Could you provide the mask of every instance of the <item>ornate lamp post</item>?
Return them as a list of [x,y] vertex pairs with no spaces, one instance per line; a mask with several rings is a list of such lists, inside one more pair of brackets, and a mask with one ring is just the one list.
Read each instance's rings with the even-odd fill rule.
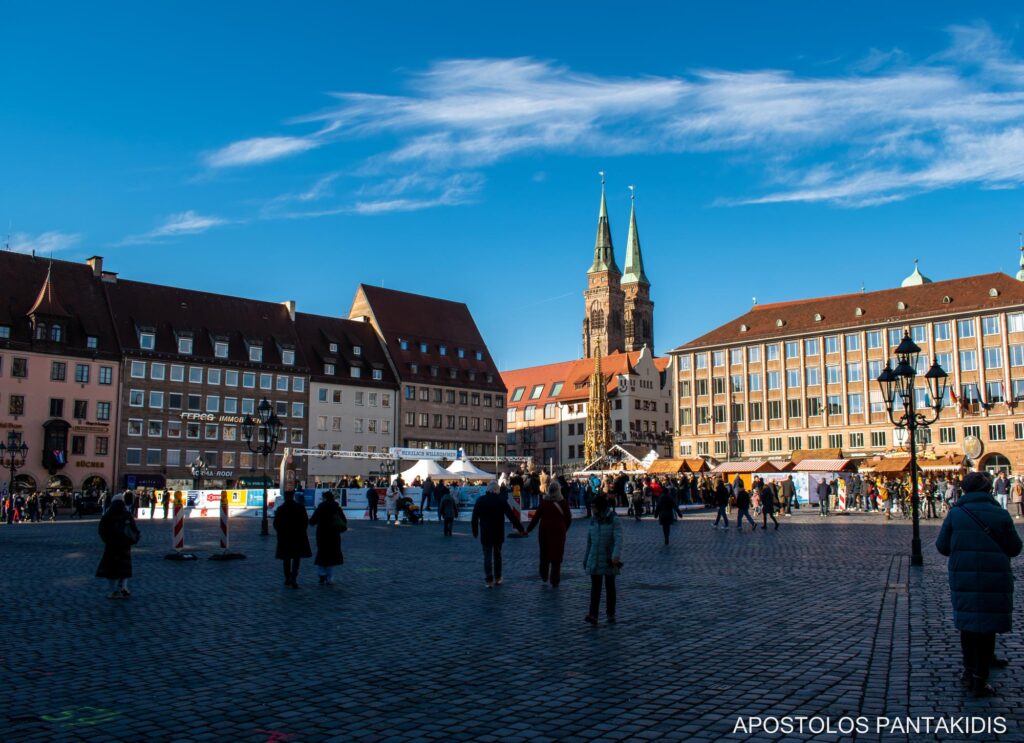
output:
[[928,416],[916,410],[915,391],[915,381],[918,358],[921,350],[906,332],[895,353],[897,364],[895,368],[889,362],[877,379],[880,386],[887,413],[893,425],[906,430],[909,438],[910,456],[913,530],[911,564],[915,566],[923,566],[919,525],[919,499],[917,469],[917,430],[938,420],[947,388],[947,375],[935,358],[925,377],[928,394],[933,398]]
[[9,502],[7,516],[8,523],[13,522],[14,492],[14,482],[17,470],[24,466],[27,459],[28,447],[22,440],[19,445],[20,437],[15,431],[9,431],[6,445],[0,441],[0,467],[9,471],[8,492]]
[[267,492],[266,481],[267,459],[276,449],[279,437],[281,424],[267,399],[263,397],[258,406],[256,419],[247,413],[242,424],[242,429],[249,451],[255,455],[263,455],[263,496],[261,530],[261,536],[269,536],[269,527],[267,513]]

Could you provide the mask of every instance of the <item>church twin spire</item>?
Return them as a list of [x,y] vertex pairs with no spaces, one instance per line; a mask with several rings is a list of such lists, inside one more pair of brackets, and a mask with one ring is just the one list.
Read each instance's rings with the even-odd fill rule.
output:
[[604,172],[601,170],[601,197],[598,224],[594,252],[594,261],[587,273],[594,273],[606,271],[618,274],[621,273],[616,263],[614,253],[606,202]]
[[599,346],[605,354],[638,351],[645,346],[653,349],[653,304],[650,300],[650,282],[645,272],[637,225],[635,202],[635,186],[629,186],[631,193],[631,209],[626,253],[625,272],[620,271],[615,259],[607,206],[604,172],[601,170],[601,196],[593,262],[587,273],[589,286],[584,293],[585,307],[582,347],[585,357],[595,357],[595,349]]

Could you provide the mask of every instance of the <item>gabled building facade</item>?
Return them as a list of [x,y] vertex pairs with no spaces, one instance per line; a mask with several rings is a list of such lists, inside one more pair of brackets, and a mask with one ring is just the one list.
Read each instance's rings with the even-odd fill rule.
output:
[[[246,415],[255,415],[261,400],[266,399],[281,422],[281,436],[275,453],[266,460],[266,471],[272,479],[284,447],[306,445],[309,372],[296,331],[294,302],[274,303],[112,278],[103,283],[123,358],[119,426],[118,488],[189,488],[194,486],[220,488],[262,483],[264,456],[250,452],[241,425]],[[305,482],[307,462],[301,458],[296,461],[298,481]],[[193,465],[199,463],[197,479],[193,477]]]
[[[396,445],[398,413],[398,385],[380,338],[369,323],[296,312],[296,329],[310,375],[307,446],[328,451],[377,453]],[[370,460],[343,458],[336,459],[311,457],[308,461],[308,475],[313,483],[330,484],[345,476],[365,476],[378,471],[379,467]]]
[[505,386],[467,306],[463,304],[364,284],[358,287],[348,319],[369,323],[380,337],[400,388],[398,443],[401,447],[462,449],[468,457],[502,456],[504,452],[505,414]]
[[[509,391],[507,444],[509,456],[531,456],[538,464],[577,468],[586,464],[585,449],[587,415],[595,364],[591,358],[503,372],[503,378]],[[669,357],[655,358],[647,348],[639,352],[602,355],[601,364],[608,399],[612,442],[639,450],[655,449],[662,456],[670,456],[672,443],[672,372]]]
[[[4,280],[4,298],[0,306],[0,439],[28,446],[27,460],[16,476],[14,486],[24,490],[101,491],[112,486],[116,451],[120,356],[114,331],[103,296],[101,261],[93,257],[87,265],[56,261],[10,252],[0,252],[0,274]],[[0,473],[0,491],[11,487],[6,471]]]

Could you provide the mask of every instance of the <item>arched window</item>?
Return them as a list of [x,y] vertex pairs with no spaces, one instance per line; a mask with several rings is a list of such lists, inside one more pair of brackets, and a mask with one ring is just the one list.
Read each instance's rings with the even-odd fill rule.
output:
[[604,313],[599,303],[595,302],[591,307],[590,320],[592,332],[597,332],[603,330],[605,325]]
[[45,323],[37,322],[35,330],[35,340],[46,340],[47,336],[47,327]]
[[51,340],[54,342],[62,342],[62,327],[58,324],[54,324],[51,328]]

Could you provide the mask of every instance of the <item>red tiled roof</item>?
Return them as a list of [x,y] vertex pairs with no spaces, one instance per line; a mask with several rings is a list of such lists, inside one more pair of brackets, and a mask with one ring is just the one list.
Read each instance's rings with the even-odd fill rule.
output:
[[[508,407],[521,408],[528,404],[544,404],[548,402],[566,403],[586,400],[589,396],[590,378],[594,371],[595,361],[591,358],[557,363],[502,372],[502,377],[508,389]],[[628,372],[634,367],[642,352],[620,353],[602,357],[602,373],[606,380],[609,395],[617,394],[618,389],[617,376]],[[658,357],[652,359],[657,371],[664,372],[670,362],[669,357]],[[530,400],[530,393],[537,384],[544,384],[544,391],[538,399]],[[556,397],[549,396],[554,382],[563,382],[560,392]],[[523,398],[516,402],[512,401],[516,388],[524,388]]]
[[[551,392],[554,385],[559,382],[564,383],[577,361],[567,361],[515,370],[500,372],[508,392],[507,407],[520,409],[528,404],[544,404],[557,401],[557,396],[552,397]],[[539,398],[531,400],[530,395],[536,385],[543,385],[543,391]],[[515,391],[520,388],[524,389],[520,401],[512,402]]]
[[[295,325],[304,358],[309,366],[311,379],[320,382],[339,384],[350,384],[369,387],[396,388],[397,383],[378,335],[370,323],[346,319],[296,312]],[[335,376],[324,375],[325,363],[335,364]],[[351,367],[361,368],[361,377],[351,378]],[[373,380],[373,372],[379,370],[382,376],[382,380]],[[330,346],[336,343],[337,351],[331,353]],[[361,349],[358,356],[353,352],[356,345]]]
[[[28,315],[33,306],[43,315],[61,316],[65,330],[60,348],[62,353],[93,357],[116,358],[120,353],[100,281],[88,265],[59,260],[51,260],[9,251],[0,251],[0,276],[3,280],[0,301],[0,325],[10,326],[10,339],[0,339],[0,346],[27,350],[43,344],[49,352],[55,349],[52,344],[32,340],[32,329]],[[86,347],[89,335],[97,338],[97,349]],[[44,291],[48,271],[51,278],[51,285]]]
[[[299,347],[298,338],[287,308],[282,304],[134,281],[119,279],[112,283],[104,283],[120,344],[125,354],[215,361],[214,342],[219,339],[228,341],[228,361],[245,365],[281,367],[296,371],[306,371],[307,365]],[[191,333],[193,337],[192,354],[179,356],[177,339],[184,333]],[[155,348],[151,351],[141,350],[139,330],[149,330],[155,333]],[[247,343],[262,343],[262,362],[250,363]],[[285,348],[295,350],[295,363],[286,367],[282,362],[282,352]]]
[[[366,299],[399,375],[402,381],[476,388],[504,392],[502,380],[467,305],[447,300],[361,284],[358,289]],[[419,343],[426,343],[429,349],[424,353],[419,350]],[[458,358],[457,348],[465,349],[465,358]],[[455,369],[458,377],[451,379],[449,369]],[[408,341],[407,351],[401,348],[401,340]],[[440,355],[440,345],[445,345],[447,353]],[[431,367],[438,367],[438,374],[434,377]],[[482,352],[482,359],[477,361],[475,353]],[[355,320],[354,305],[349,317]],[[471,371],[476,378],[468,379]],[[411,371],[414,363],[417,371]]]
[[[823,332],[889,323],[902,323],[937,314],[951,314],[989,308],[1024,305],[1024,283],[1002,273],[990,273],[975,276],[878,291],[789,301],[755,306],[745,314],[675,349],[677,352],[780,337]],[[997,296],[989,295],[993,288],[998,292]],[[901,301],[905,309],[898,309]]]

